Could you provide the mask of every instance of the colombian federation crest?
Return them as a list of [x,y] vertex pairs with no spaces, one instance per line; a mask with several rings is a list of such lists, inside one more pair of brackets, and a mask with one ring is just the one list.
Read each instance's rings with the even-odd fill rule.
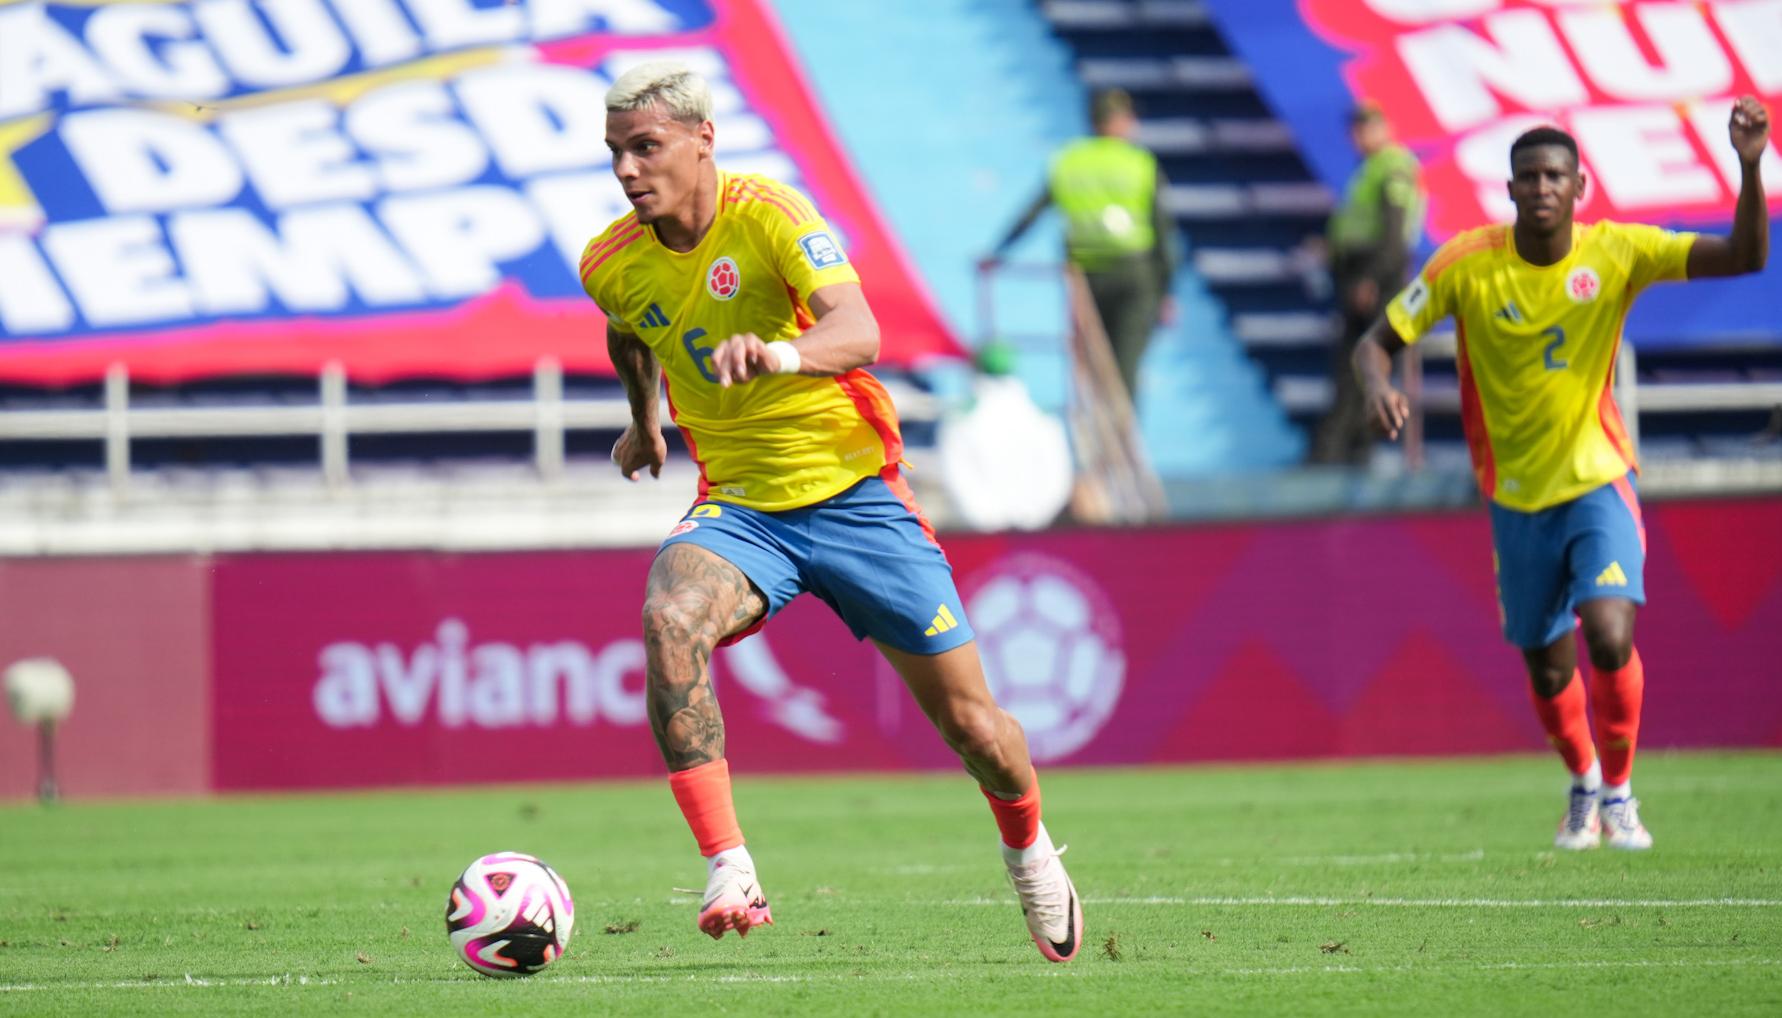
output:
[[707,272],[706,285],[709,294],[714,298],[721,301],[728,301],[734,298],[740,290],[740,273],[734,260],[727,256],[721,256],[712,263]]
[[1575,303],[1584,304],[1595,300],[1601,289],[1600,275],[1590,266],[1580,266],[1572,271],[1567,277],[1565,285],[1567,297]]

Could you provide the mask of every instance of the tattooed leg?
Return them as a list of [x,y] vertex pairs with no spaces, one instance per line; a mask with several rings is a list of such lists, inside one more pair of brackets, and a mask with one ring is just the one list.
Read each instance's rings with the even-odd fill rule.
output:
[[647,664],[647,705],[653,733],[670,771],[686,770],[724,757],[724,726],[709,678],[710,657],[719,640],[748,628],[766,612],[766,601],[739,569],[710,550],[678,542],[658,554],[649,573],[643,618]]

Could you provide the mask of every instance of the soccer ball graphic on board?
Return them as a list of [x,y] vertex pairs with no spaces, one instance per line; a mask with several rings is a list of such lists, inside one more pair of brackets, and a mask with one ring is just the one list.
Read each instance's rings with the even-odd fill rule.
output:
[[1030,554],[1007,557],[973,578],[980,582],[965,599],[967,614],[979,642],[988,684],[996,700],[1022,723],[1034,760],[1044,762],[1066,758],[1089,742],[1113,714],[1124,683],[1126,662],[1118,614],[1095,582],[1062,561]]
[[494,977],[524,976],[539,971],[562,955],[573,931],[574,905],[566,884],[558,874],[538,858],[517,852],[503,852],[480,857],[465,870],[452,887],[446,910],[446,927],[455,954],[477,972]]

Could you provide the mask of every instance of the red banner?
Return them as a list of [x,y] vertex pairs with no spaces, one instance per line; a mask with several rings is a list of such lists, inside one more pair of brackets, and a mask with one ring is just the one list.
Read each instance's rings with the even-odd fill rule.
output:
[[[1102,764],[1336,756],[1537,751],[1544,745],[1527,704],[1520,657],[1498,638],[1487,523],[1481,513],[1138,531],[1090,531],[947,541],[996,696],[1021,719],[1040,763]],[[215,785],[226,790],[651,775],[662,769],[646,723],[638,613],[649,552],[232,556],[214,569]],[[1644,746],[1782,746],[1782,693],[1773,680],[1782,649],[1782,500],[1656,505],[1647,512],[1651,549],[1638,641],[1648,669]],[[740,769],[787,772],[953,766],[952,758],[886,666],[815,601],[804,598],[754,638],[718,653],[713,668],[727,723],[730,755]]]
[[[1404,139],[1422,154],[1431,195],[1431,229],[1439,239],[1487,221],[1506,221],[1514,215],[1505,190],[1508,146],[1515,136],[1535,125],[1557,122],[1575,134],[1591,186],[1579,211],[1582,220],[1720,223],[1730,220],[1739,186],[1739,164],[1727,137],[1732,97],[1755,93],[1774,109],[1782,99],[1782,5],[1772,1],[1565,3],[1554,0],[1299,0],[1307,26],[1345,55],[1343,74],[1353,94],[1379,102]],[[1782,202],[1782,160],[1773,144],[1762,162],[1773,208]]]

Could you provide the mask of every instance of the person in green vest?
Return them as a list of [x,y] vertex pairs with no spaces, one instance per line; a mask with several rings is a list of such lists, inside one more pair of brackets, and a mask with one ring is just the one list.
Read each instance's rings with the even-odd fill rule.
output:
[[1096,308],[1109,338],[1128,393],[1136,396],[1137,369],[1156,326],[1173,322],[1176,310],[1168,289],[1177,263],[1175,228],[1163,204],[1167,183],[1154,155],[1132,141],[1139,125],[1129,93],[1113,88],[1093,95],[1090,112],[1094,135],[1070,143],[1052,158],[1046,186],[981,266],[994,266],[1049,206],[1056,206],[1064,219],[1066,257],[1084,272]]
[[1411,254],[1422,234],[1425,203],[1416,156],[1394,140],[1392,129],[1379,106],[1366,100],[1357,106],[1350,117],[1351,138],[1363,160],[1347,182],[1344,198],[1327,225],[1326,244],[1333,287],[1343,321],[1340,341],[1332,352],[1333,404],[1319,426],[1313,445],[1313,460],[1324,463],[1365,465],[1373,444],[1361,393],[1349,364],[1356,343],[1380,312],[1383,296],[1389,296],[1405,285]]

